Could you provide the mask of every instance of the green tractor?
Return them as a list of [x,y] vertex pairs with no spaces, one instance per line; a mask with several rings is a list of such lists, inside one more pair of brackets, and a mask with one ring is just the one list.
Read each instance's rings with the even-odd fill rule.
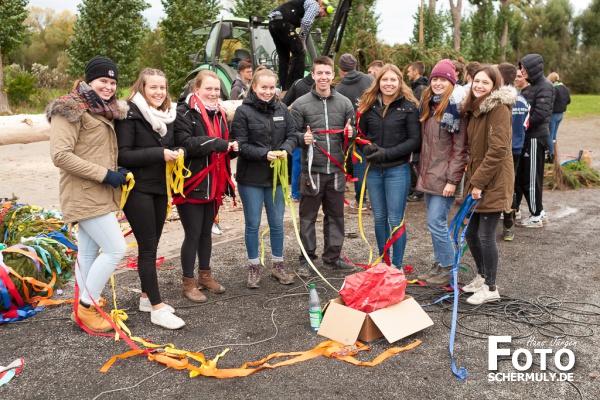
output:
[[[193,31],[192,34],[206,36],[205,45],[197,54],[189,55],[195,69],[185,78],[188,83],[183,94],[189,93],[191,88],[190,84],[200,70],[207,69],[215,71],[221,79],[221,96],[223,100],[229,100],[231,86],[237,75],[237,66],[239,61],[249,60],[255,70],[260,64],[277,71],[278,65],[278,58],[275,46],[268,28],[268,20],[261,17],[251,17],[247,19],[232,17],[213,22],[208,21],[207,25]],[[334,16],[328,37],[322,49],[316,47],[322,43],[322,37],[320,29],[316,29],[306,40],[306,74],[310,73],[312,65],[312,60],[321,54],[335,56],[329,52],[332,46],[336,41],[334,53],[338,51],[352,0],[340,0]]]

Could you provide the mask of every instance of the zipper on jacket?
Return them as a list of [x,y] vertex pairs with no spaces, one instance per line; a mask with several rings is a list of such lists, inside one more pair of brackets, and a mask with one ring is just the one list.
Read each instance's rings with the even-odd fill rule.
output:
[[274,135],[275,137],[275,128],[273,120],[274,116],[274,112],[273,114],[268,113],[266,114],[265,114],[268,120],[269,132],[270,145],[270,149],[271,151],[275,150],[274,148],[275,140]]
[[[325,130],[329,130],[328,110],[327,105],[327,98],[323,99],[324,108],[325,120]],[[330,143],[330,139],[328,134],[326,134],[327,152],[331,155]],[[331,163],[330,159],[326,156],[327,162],[327,174],[331,174],[330,167],[330,163]]]

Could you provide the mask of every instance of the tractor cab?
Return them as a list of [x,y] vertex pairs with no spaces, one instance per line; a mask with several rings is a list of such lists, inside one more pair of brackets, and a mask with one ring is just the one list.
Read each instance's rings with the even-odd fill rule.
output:
[[[222,82],[221,95],[222,100],[228,100],[232,84],[237,75],[237,66],[240,61],[249,61],[255,70],[260,64],[277,72],[278,64],[278,57],[273,40],[268,29],[268,22],[260,17],[252,17],[247,20],[233,17],[221,19],[191,32],[196,35],[206,36],[205,45],[199,52],[189,56],[193,61],[194,70],[186,77],[187,85],[184,93],[190,92],[190,82],[200,70],[207,69],[215,71],[219,76]],[[320,31],[318,30],[308,37],[306,43],[307,47],[306,74],[310,71],[313,59],[317,57],[318,52],[314,45],[312,36],[315,35],[315,41],[321,41]]]

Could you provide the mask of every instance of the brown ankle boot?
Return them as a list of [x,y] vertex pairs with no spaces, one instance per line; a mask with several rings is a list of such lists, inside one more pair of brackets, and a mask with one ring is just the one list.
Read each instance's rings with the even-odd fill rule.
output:
[[[77,310],[77,315],[82,323],[90,330],[96,332],[106,332],[112,330],[113,328],[109,321],[104,318],[96,309],[92,304],[88,309],[80,304],[79,303]],[[71,320],[77,323],[77,318],[74,311],[71,315]]]
[[188,278],[182,275],[182,280],[183,284],[182,289],[183,295],[188,299],[193,302],[200,303],[207,301],[206,296],[201,292],[200,292],[196,286],[196,282],[194,278]]
[[259,288],[260,286],[260,279],[261,281],[260,272],[260,264],[248,264],[248,270],[249,270],[247,283],[247,287],[250,288]]
[[271,270],[271,278],[278,280],[282,284],[287,285],[292,284],[294,280],[286,271],[284,267],[284,263],[282,262],[273,262]]
[[198,287],[208,289],[212,293],[220,294],[225,292],[225,288],[214,280],[211,275],[211,270],[199,270],[198,281]]

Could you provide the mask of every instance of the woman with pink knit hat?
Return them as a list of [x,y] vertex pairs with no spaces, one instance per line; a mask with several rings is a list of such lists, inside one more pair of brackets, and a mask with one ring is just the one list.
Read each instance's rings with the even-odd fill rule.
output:
[[432,286],[445,286],[449,284],[451,270],[454,263],[454,248],[448,237],[447,216],[454,202],[456,188],[462,178],[468,158],[468,150],[465,119],[460,116],[460,103],[463,97],[455,89],[456,79],[454,66],[449,59],[443,59],[436,64],[430,75],[430,86],[425,89],[421,98],[420,115],[422,138],[418,177],[416,190],[424,192],[427,211],[427,225],[432,237],[434,257],[432,268],[426,273],[419,275],[418,279]]

